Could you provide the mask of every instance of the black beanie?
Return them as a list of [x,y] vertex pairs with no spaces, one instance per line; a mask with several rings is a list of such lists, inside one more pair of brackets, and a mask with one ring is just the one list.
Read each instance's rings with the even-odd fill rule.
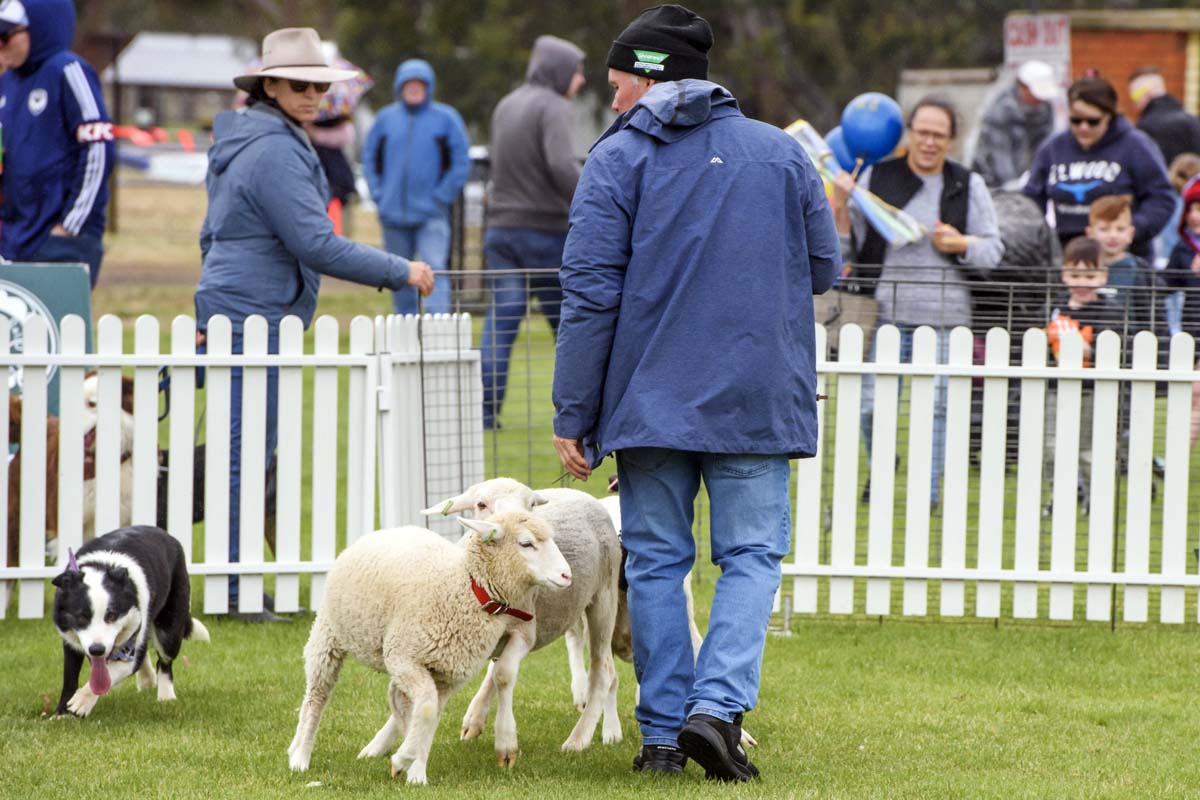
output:
[[673,81],[691,78],[707,80],[708,68],[707,54],[713,43],[712,29],[706,20],[680,5],[660,5],[644,10],[614,41],[607,59],[607,67],[659,81]]

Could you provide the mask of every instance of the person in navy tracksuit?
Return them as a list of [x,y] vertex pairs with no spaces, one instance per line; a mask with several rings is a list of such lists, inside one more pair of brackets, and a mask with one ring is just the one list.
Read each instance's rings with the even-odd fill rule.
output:
[[71,0],[0,0],[0,133],[3,149],[3,172],[0,176],[0,255],[8,260],[87,263],[93,288],[98,278],[103,250],[102,238],[109,195],[108,184],[114,155],[113,128],[94,69],[69,49],[75,29],[75,12]]

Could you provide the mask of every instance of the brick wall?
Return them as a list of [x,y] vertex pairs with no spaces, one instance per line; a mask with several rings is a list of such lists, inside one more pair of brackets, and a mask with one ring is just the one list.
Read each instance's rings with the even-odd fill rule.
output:
[[1129,75],[1143,65],[1156,65],[1163,74],[1168,92],[1181,100],[1184,96],[1184,77],[1186,65],[1187,33],[1171,31],[1153,31],[1083,30],[1073,27],[1071,33],[1072,77],[1079,77],[1089,67],[1098,68],[1102,76],[1111,82],[1118,92],[1121,111],[1132,118],[1137,118],[1127,92]]

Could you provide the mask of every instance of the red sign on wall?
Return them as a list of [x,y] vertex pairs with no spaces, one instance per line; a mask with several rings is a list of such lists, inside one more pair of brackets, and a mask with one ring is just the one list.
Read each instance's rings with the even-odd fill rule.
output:
[[1040,60],[1050,65],[1064,84],[1070,74],[1070,21],[1066,14],[1012,14],[1005,19],[1005,66],[1013,70],[1028,60]]

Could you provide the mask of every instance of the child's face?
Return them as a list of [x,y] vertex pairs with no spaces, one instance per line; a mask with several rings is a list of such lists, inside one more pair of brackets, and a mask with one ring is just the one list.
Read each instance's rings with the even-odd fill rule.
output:
[[1125,211],[1114,220],[1094,220],[1090,222],[1086,234],[1097,241],[1100,245],[1104,256],[1110,258],[1124,254],[1132,243],[1135,231],[1130,212]]
[[1186,212],[1185,223],[1186,227],[1193,233],[1200,234],[1200,202],[1193,202],[1188,208]]
[[1106,285],[1107,277],[1107,270],[1099,265],[1081,261],[1063,265],[1062,280],[1066,286],[1076,289],[1097,289]]

